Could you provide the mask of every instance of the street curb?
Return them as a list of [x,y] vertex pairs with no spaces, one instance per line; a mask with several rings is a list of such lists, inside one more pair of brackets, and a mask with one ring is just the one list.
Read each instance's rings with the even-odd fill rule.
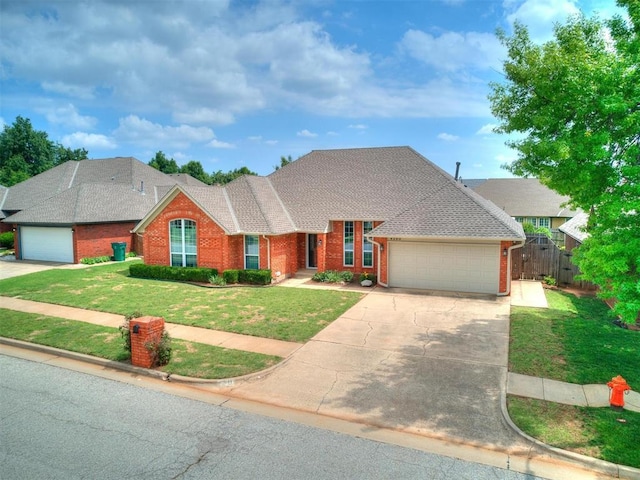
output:
[[506,384],[501,393],[501,412],[505,421],[514,432],[543,449],[555,454],[572,460],[578,462],[587,467],[610,476],[626,480],[640,480],[640,469],[623,465],[621,465],[572,452],[548,445],[532,437],[523,431],[513,422],[508,413],[506,397]]
[[289,357],[285,358],[280,362],[264,370],[252,373],[242,376],[223,379],[203,379],[179,375],[135,366],[121,362],[101,358],[76,352],[73,352],[44,345],[36,344],[14,339],[4,337],[0,337],[0,345],[6,345],[27,350],[43,353],[85,362],[104,367],[147,376],[169,382],[191,384],[204,384],[212,386],[227,387],[232,387],[255,379],[259,379],[269,375],[274,370],[282,365],[287,361]]

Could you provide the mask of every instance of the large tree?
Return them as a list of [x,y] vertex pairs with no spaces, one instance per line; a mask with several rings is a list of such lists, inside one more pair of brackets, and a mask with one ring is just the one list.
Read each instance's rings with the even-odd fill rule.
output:
[[619,5],[627,8],[630,21],[617,17],[608,21],[580,16],[572,17],[565,25],[556,25],[554,39],[539,46],[532,41],[525,26],[516,23],[511,37],[499,30],[498,37],[507,48],[508,58],[504,63],[504,81],[492,84],[490,98],[493,113],[501,121],[497,132],[516,135],[508,144],[518,152],[518,158],[505,168],[519,176],[533,176],[552,189],[571,198],[571,205],[590,213],[588,237],[576,257],[584,278],[599,284],[602,297],[615,297],[618,301],[614,310],[627,322],[634,322],[640,310],[640,4],[635,0],[618,0]]
[[46,132],[34,130],[29,119],[18,116],[12,125],[5,125],[0,135],[0,185],[11,186],[47,170],[68,160],[79,160],[86,159],[88,152],[84,149],[70,149],[49,140]]
[[150,166],[166,174],[172,174],[179,173],[179,168],[176,162],[173,158],[168,159],[162,151],[158,151],[148,164]]
[[197,179],[207,184],[211,184],[211,178],[205,171],[202,165],[199,161],[191,160],[185,164],[180,167],[179,173],[184,173],[188,174]]
[[210,178],[212,184],[224,185],[244,175],[258,175],[249,169],[245,166],[225,173],[220,170],[212,174]]

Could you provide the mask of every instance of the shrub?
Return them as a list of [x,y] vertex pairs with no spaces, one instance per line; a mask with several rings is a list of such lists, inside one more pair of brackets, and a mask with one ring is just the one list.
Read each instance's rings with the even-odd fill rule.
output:
[[223,271],[223,277],[224,281],[228,284],[237,284],[239,281],[239,270],[231,269]]
[[134,318],[138,318],[143,316],[141,312],[135,311],[126,315],[125,316],[125,320],[123,324],[118,327],[120,331],[124,344],[124,349],[131,355],[131,348],[130,325],[130,321]]
[[271,284],[271,270],[265,269],[260,270],[242,270],[238,271],[238,282],[240,283],[254,285],[267,285]]
[[328,270],[323,272],[318,272],[312,276],[312,280],[319,282],[330,283],[342,283],[340,282],[350,283],[353,278],[353,273],[349,271],[344,271],[340,272],[333,270]]
[[212,275],[209,280],[210,283],[214,285],[221,286],[225,286],[227,283],[225,279],[224,280],[224,276]]
[[137,254],[135,252],[131,251],[125,254],[126,257],[137,257]]
[[133,263],[129,268],[130,277],[179,281],[188,282],[197,282],[208,283],[210,278],[218,275],[217,269],[192,267],[175,267],[156,265],[148,265],[140,263]]
[[557,282],[555,278],[551,276],[545,276],[543,280],[546,285],[552,286],[556,286],[557,284]]
[[101,256],[97,257],[92,257],[82,258],[81,261],[82,264],[93,265],[93,264],[102,263],[108,262],[112,260],[112,257],[108,256]]
[[10,249],[14,247],[14,233],[12,232],[5,232],[0,234],[0,247],[2,247]]
[[359,282],[361,282],[365,280],[370,280],[374,284],[378,283],[377,282],[377,277],[376,275],[365,272],[364,272],[360,274],[359,278]]
[[171,344],[171,338],[167,331],[163,331],[161,338],[157,341],[147,342],[144,347],[150,352],[152,360],[152,367],[162,366],[168,364],[171,358],[172,347]]

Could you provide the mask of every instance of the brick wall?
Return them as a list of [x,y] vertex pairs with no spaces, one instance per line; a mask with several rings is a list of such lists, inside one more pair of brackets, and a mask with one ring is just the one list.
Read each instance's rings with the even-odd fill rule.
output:
[[[188,219],[196,222],[196,236],[198,248],[198,266],[218,269],[221,273],[225,268],[241,268],[233,265],[238,265],[237,254],[229,256],[230,243],[233,244],[222,228],[203,212],[187,197],[183,193],[179,193],[161,213],[148,225],[143,234],[143,246],[146,264],[155,265],[170,265],[170,253],[169,222],[178,219]],[[242,242],[240,238],[240,247],[242,250]]]
[[146,316],[132,319],[129,326],[131,342],[131,363],[135,366],[146,368],[151,368],[153,365],[153,357],[148,349],[146,345],[150,343],[155,343],[159,342],[163,334],[165,322],[163,318]]
[[[271,268],[273,278],[279,278],[285,276],[290,276],[297,270],[298,260],[298,251],[297,244],[298,234],[287,234],[278,236],[270,237],[271,253]],[[280,277],[276,277],[276,272],[280,272]]]
[[510,276],[509,268],[509,259],[511,254],[510,252],[508,256],[504,256],[503,253],[504,249],[507,249],[512,246],[512,241],[502,241],[500,245],[500,253],[499,251],[500,259],[499,288],[499,293],[504,293],[509,294],[512,292],[508,291],[508,276]]
[[79,263],[82,258],[102,256],[113,256],[112,242],[125,242],[127,245],[126,252],[135,251],[140,254],[142,253],[135,249],[137,235],[130,233],[135,226],[137,222],[128,222],[126,223],[98,224],[86,225],[77,225],[73,227],[74,231],[73,237],[74,247],[74,263]]

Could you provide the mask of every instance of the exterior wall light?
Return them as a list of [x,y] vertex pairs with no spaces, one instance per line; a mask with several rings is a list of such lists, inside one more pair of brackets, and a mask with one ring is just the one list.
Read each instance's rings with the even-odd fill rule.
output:
[[506,257],[507,255],[508,257],[508,251],[505,247],[502,252],[502,256]]

